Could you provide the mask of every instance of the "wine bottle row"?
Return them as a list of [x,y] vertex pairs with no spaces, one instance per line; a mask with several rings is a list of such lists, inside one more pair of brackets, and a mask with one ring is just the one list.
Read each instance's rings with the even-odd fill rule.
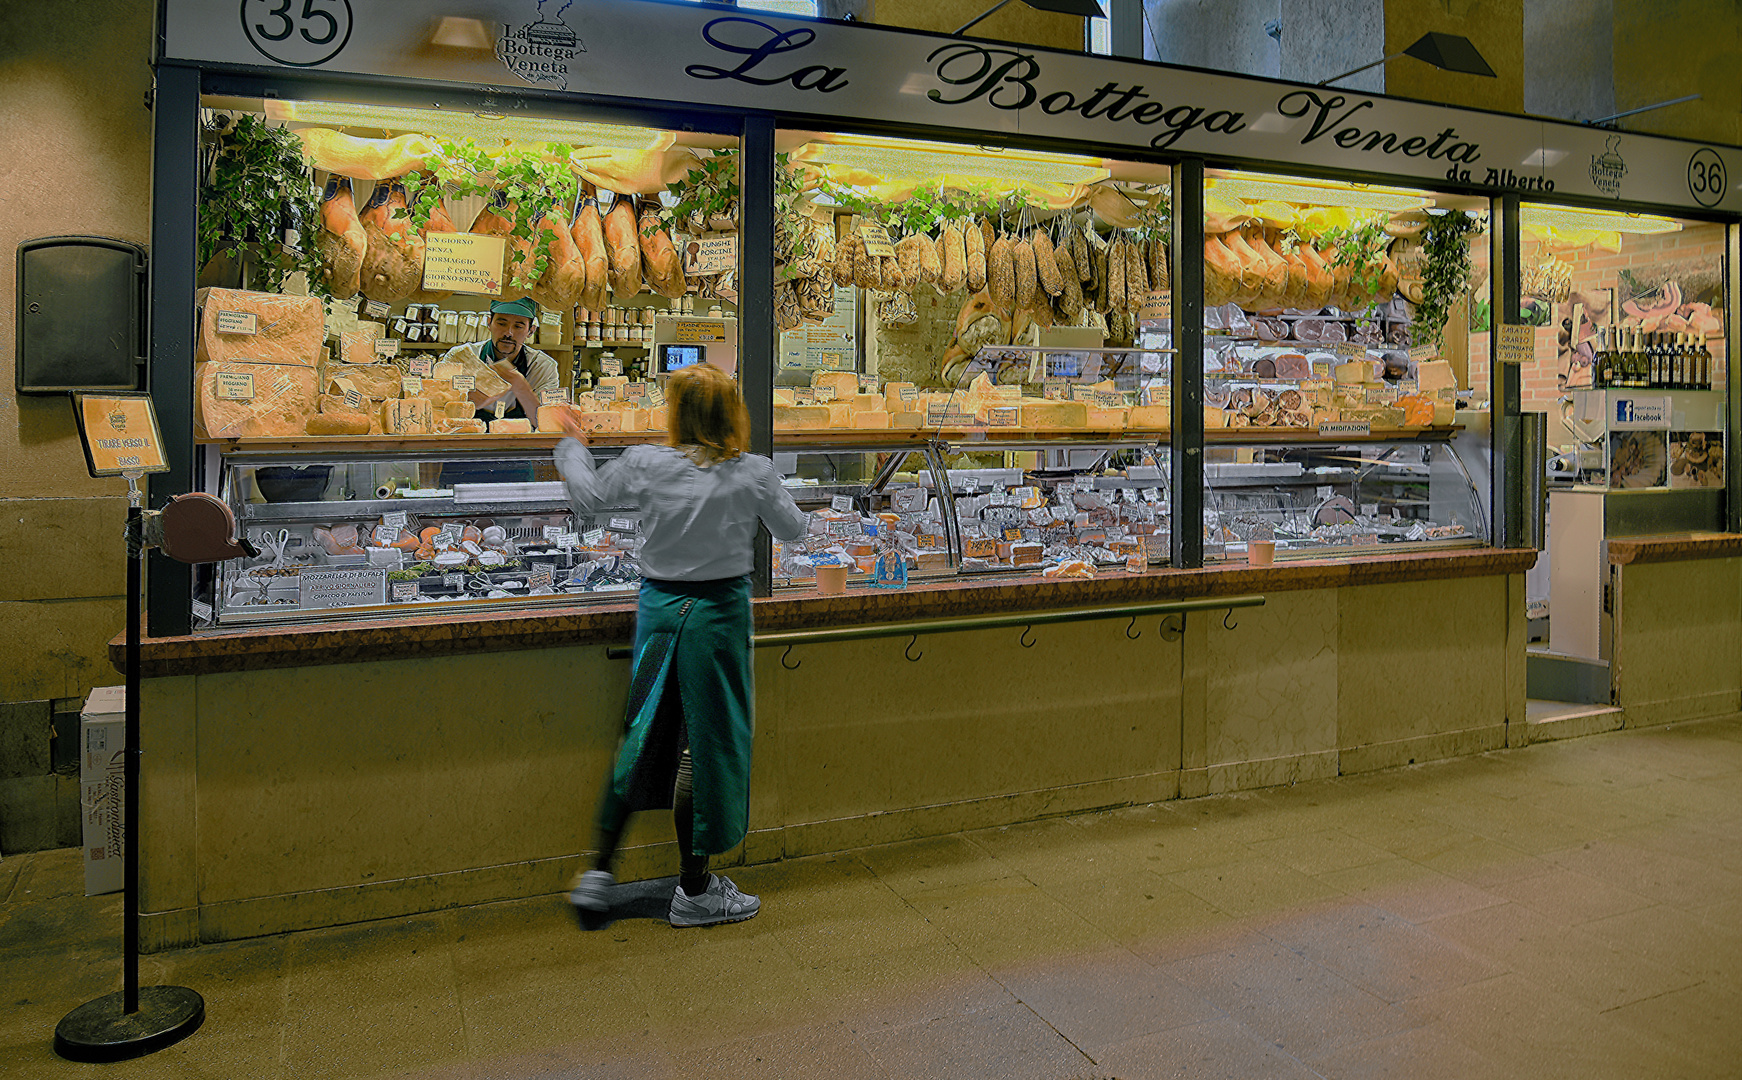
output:
[[1712,386],[1712,357],[1701,334],[1690,332],[1645,331],[1636,327],[1605,326],[1597,328],[1593,368],[1594,386],[1600,388],[1689,390],[1710,390]]

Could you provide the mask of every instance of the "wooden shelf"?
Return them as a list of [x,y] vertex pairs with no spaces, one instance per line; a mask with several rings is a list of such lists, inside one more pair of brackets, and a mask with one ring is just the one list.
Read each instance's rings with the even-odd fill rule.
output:
[[[462,345],[473,344],[481,344],[481,341],[475,342],[434,343],[428,342],[406,342],[402,341],[400,347],[401,353],[408,350],[427,351],[432,351],[436,350],[447,351]],[[540,345],[533,341],[529,341],[526,346],[543,352],[564,352],[573,351],[573,344],[555,345]]]

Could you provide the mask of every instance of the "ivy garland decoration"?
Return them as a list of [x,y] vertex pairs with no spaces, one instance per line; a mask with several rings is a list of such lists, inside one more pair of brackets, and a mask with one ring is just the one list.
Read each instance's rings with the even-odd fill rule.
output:
[[1415,307],[1411,332],[1412,342],[1418,346],[1440,344],[1451,306],[1464,292],[1470,279],[1471,263],[1468,238],[1485,230],[1483,223],[1460,210],[1431,217],[1421,234],[1426,257],[1422,284],[1423,300]]
[[1330,265],[1350,268],[1352,283],[1365,293],[1372,294],[1377,292],[1383,275],[1383,256],[1391,240],[1384,227],[1384,218],[1376,218],[1346,227],[1335,227],[1325,230],[1320,239],[1320,244],[1336,246],[1336,253]]
[[436,139],[439,155],[433,170],[411,173],[400,179],[406,188],[409,218],[413,228],[422,233],[434,212],[446,198],[501,195],[506,204],[495,211],[512,220],[511,237],[532,243],[532,261],[516,260],[510,283],[515,289],[528,289],[541,278],[551,261],[551,235],[536,224],[549,207],[572,208],[580,189],[572,161],[573,147],[547,142],[525,149],[510,147],[495,153],[481,148],[470,138],[459,140]]
[[[297,271],[305,272],[311,293],[331,299],[313,241],[314,230],[320,228],[319,195],[304,159],[302,141],[288,129],[272,127],[249,113],[229,124],[223,115],[207,127],[208,151],[213,153],[210,170],[199,194],[197,225],[197,261],[203,267],[221,253],[239,259],[247,248],[258,255],[265,274],[264,290],[281,292],[286,278]],[[285,246],[278,225],[285,218],[301,223],[302,240],[296,247]]]

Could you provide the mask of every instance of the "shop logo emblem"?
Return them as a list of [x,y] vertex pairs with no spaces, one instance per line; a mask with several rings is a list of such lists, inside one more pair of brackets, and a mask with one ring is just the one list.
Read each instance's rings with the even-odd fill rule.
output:
[[113,430],[119,433],[124,433],[127,425],[127,415],[122,409],[118,408],[108,415],[108,419]]
[[562,21],[563,12],[573,5],[574,0],[563,0],[553,13],[546,14],[546,4],[555,4],[558,0],[538,0],[537,21],[517,27],[505,25],[496,45],[496,56],[510,72],[527,83],[566,89],[570,64],[587,49],[574,31]]
[[1688,183],[1690,194],[1703,207],[1714,207],[1723,199],[1726,190],[1727,176],[1724,161],[1712,148],[1701,148],[1691,157],[1688,167]]
[[1618,151],[1621,135],[1606,137],[1606,149],[1603,154],[1591,156],[1590,176],[1594,185],[1602,194],[1613,197],[1619,195],[1622,180],[1628,170],[1624,160]]
[[353,19],[350,0],[305,0],[294,6],[291,0],[241,0],[239,11],[243,29],[250,44],[266,58],[286,66],[313,67],[329,61],[346,47],[353,28]]

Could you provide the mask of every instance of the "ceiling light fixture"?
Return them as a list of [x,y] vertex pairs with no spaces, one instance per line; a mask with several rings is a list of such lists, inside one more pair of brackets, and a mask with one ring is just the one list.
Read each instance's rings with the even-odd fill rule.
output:
[[1526,228],[1550,228],[1566,231],[1588,231],[1628,233],[1650,235],[1676,232],[1683,229],[1683,224],[1673,219],[1651,215],[1530,205],[1526,205],[1520,209],[1520,226]]
[[1428,32],[1403,51],[1385,56],[1380,59],[1322,81],[1318,85],[1323,86],[1407,55],[1443,70],[1496,78],[1495,72],[1467,37],[1437,32]]
[[947,176],[1068,185],[1091,183],[1108,178],[1109,172],[1101,158],[1054,154],[858,136],[835,136],[828,141],[810,143],[805,158],[812,163],[861,170],[890,178],[917,179],[924,180]]
[[1206,181],[1206,188],[1225,197],[1250,202],[1270,201],[1313,206],[1334,206],[1394,212],[1419,210],[1432,205],[1432,198],[1419,192],[1378,186],[1290,179],[1285,181],[1250,174],[1226,173]]

